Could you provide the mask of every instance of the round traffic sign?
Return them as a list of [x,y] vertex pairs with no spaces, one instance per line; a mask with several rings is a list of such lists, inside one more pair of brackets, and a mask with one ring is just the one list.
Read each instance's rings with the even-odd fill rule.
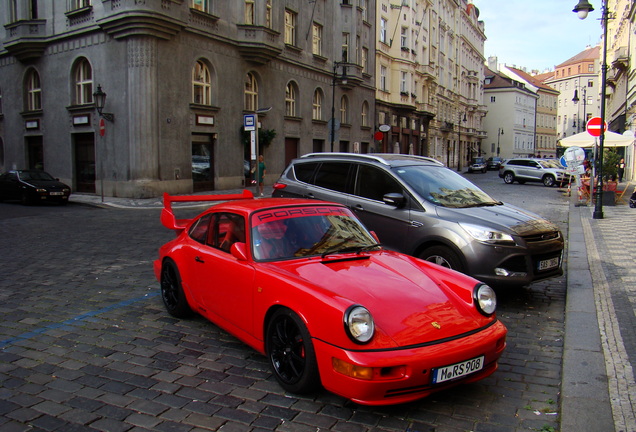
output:
[[600,117],[593,117],[587,122],[586,127],[587,132],[591,135],[597,137],[601,136],[607,129],[607,123],[605,122],[602,128],[602,122]]
[[378,141],[382,140],[384,136],[384,133],[380,131],[376,131],[374,135],[374,139]]

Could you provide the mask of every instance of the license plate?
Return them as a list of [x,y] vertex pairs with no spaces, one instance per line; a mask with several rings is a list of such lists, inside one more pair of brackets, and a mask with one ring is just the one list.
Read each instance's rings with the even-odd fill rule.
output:
[[53,196],[60,196],[64,194],[63,192],[50,192],[50,195]]
[[560,258],[556,257],[555,258],[544,260],[539,261],[538,265],[538,269],[539,271],[546,270],[558,267],[559,263],[559,259]]
[[474,373],[484,368],[484,355],[479,357],[475,358],[441,368],[433,369],[432,378],[432,383],[435,384],[459,378]]

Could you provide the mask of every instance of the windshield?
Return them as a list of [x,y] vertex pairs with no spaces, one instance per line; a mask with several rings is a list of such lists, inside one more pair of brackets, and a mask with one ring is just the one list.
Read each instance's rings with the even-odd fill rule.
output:
[[414,165],[415,166],[399,167],[394,169],[395,173],[421,197],[427,201],[444,207],[461,208],[484,206],[500,205],[501,203],[495,200],[475,185],[460,175],[445,167]]
[[21,180],[44,180],[51,181],[55,180],[51,175],[45,172],[41,171],[19,171],[19,176]]
[[554,159],[545,159],[541,160],[538,160],[539,164],[544,168],[551,168],[564,169],[564,167],[560,164],[558,160]]
[[300,207],[298,208],[287,208],[269,209],[256,213],[252,217],[251,235],[253,255],[256,260],[274,260],[304,257],[342,252],[352,252],[372,248],[376,245],[376,241],[348,209],[339,207]]

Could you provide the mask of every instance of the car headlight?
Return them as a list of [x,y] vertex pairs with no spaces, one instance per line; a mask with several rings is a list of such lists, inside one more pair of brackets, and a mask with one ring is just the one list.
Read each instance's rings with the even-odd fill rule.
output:
[[487,243],[500,244],[515,244],[513,237],[511,235],[482,226],[464,223],[458,223],[462,228],[474,238],[479,241]]
[[477,284],[474,289],[473,295],[475,303],[478,309],[483,315],[488,316],[492,315],[495,312],[497,303],[495,291],[489,286],[484,284]]
[[42,188],[38,188],[37,187],[36,192],[41,193],[46,193],[48,192],[47,189]]
[[374,334],[375,328],[374,322],[371,314],[365,307],[358,305],[351,305],[345,313],[344,318],[345,329],[348,335],[354,342],[362,344],[367,343],[371,340]]

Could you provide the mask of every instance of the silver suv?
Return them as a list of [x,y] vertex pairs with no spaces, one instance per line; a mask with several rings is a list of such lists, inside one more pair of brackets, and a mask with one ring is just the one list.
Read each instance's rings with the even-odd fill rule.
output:
[[499,177],[503,179],[506,184],[511,184],[515,181],[521,184],[527,182],[541,182],[547,187],[551,187],[557,184],[562,186],[570,182],[570,176],[562,165],[555,159],[525,158],[513,158],[503,162],[499,169]]
[[501,202],[491,197],[462,176],[433,159],[415,156],[395,154],[314,153],[293,160],[274,186],[274,197],[303,197],[343,203],[353,210],[368,228],[375,232],[385,247],[415,256],[468,274],[486,283],[497,285],[525,285],[537,280],[562,274],[562,254],[564,242],[561,232],[554,224],[522,209]]

